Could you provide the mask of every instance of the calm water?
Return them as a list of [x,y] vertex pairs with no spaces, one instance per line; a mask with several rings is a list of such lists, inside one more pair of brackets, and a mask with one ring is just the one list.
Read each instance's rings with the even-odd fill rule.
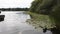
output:
[[12,11],[8,12],[10,11],[6,12],[7,11],[0,13],[6,16],[5,17],[4,21],[0,22],[0,34],[53,34],[49,31],[48,31],[45,33],[43,33],[43,30],[39,31],[39,32],[34,29],[34,27],[26,23],[27,18],[28,19],[32,19],[30,17],[30,15],[26,14],[24,14],[24,11],[19,11],[21,12],[16,11],[14,12]]

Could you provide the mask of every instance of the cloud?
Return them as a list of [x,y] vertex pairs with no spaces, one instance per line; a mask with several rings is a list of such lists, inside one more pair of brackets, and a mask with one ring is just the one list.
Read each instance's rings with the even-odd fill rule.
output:
[[20,8],[24,8],[28,7],[28,9],[31,5],[31,2],[34,0],[0,0],[0,8],[14,8],[19,7]]

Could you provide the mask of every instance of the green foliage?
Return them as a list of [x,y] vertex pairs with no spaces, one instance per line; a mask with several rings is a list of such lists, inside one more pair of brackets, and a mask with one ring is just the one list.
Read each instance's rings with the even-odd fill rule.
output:
[[51,19],[51,17],[54,18],[57,28],[58,26],[60,30],[60,5],[57,5],[57,6],[53,8],[53,11],[50,16]]
[[[56,26],[60,28],[60,0],[36,0],[32,2],[32,7],[31,5],[30,11],[33,12],[41,14],[48,15],[52,22],[54,19]],[[37,17],[36,16],[36,18],[37,18]],[[38,18],[39,18],[39,17],[38,16]],[[53,20],[52,21],[52,19],[53,19]]]
[[32,5],[30,9],[31,12],[36,12],[39,13],[36,11],[37,7],[38,9],[40,5],[42,1],[42,0],[36,0],[32,2]]
[[45,14],[49,14],[49,13],[51,10],[53,6],[57,4],[57,2],[56,4],[57,0],[36,0],[32,2],[32,7],[31,5],[30,11],[33,12]]

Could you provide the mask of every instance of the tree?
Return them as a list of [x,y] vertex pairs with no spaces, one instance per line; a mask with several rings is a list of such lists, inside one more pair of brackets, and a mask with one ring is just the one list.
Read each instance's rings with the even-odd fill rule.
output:
[[51,18],[49,19],[53,19],[55,21],[56,27],[56,28],[60,30],[60,0],[35,0],[35,2],[34,0],[30,9],[31,12],[33,12],[41,14],[47,15]]

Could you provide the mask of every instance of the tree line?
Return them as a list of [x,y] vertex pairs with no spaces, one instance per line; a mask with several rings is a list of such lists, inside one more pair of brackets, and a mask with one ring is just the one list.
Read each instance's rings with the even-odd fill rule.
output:
[[28,8],[0,8],[1,11],[28,11],[30,9]]

